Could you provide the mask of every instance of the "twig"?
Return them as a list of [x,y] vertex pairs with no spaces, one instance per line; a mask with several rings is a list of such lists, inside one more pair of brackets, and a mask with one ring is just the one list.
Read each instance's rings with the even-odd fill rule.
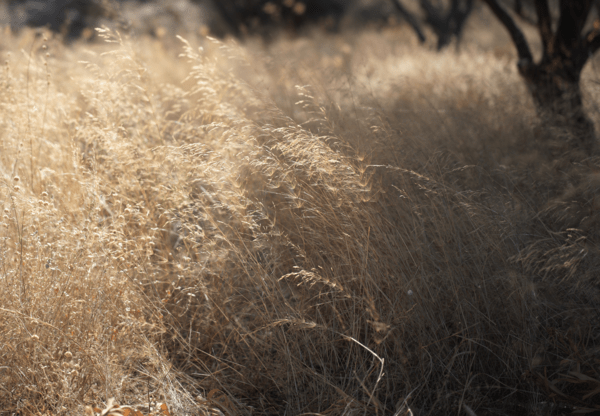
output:
[[468,416],[477,416],[477,414],[467,405],[463,403],[462,408],[463,406],[463,409]]

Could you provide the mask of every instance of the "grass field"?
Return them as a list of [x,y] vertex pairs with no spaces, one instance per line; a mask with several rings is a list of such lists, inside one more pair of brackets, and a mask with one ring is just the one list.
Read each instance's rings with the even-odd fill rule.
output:
[[[548,415],[600,408],[600,248],[600,159],[592,158],[576,164],[548,157],[531,101],[517,73],[512,45],[492,18],[483,14],[469,26],[460,50],[418,46],[412,33],[402,28],[310,35],[295,39],[284,36],[266,46],[252,38],[241,44],[196,36],[130,37],[102,29],[97,40],[66,45],[49,33],[28,30],[0,35],[0,409],[2,414],[43,415],[83,414],[86,406],[104,408],[109,399],[151,413],[147,403],[166,403],[173,416],[193,414],[256,415]],[[583,81],[590,116],[597,119],[597,61],[590,62]]]

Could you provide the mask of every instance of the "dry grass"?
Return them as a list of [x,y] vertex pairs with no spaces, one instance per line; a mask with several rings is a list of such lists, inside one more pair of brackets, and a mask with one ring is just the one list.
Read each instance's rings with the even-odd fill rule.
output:
[[[393,30],[276,41],[268,50],[250,40],[243,46],[190,36],[188,40],[140,38],[126,41],[111,31],[103,31],[104,42],[64,46],[54,38],[31,31],[1,37],[0,120],[0,221],[0,402],[4,412],[24,414],[81,414],[86,405],[102,406],[114,397],[120,404],[167,402],[173,414],[312,414],[462,414],[556,414],[565,410],[552,402],[583,408],[598,407],[599,315],[598,159],[574,166],[546,158],[528,99],[503,40],[496,46],[469,43],[460,51],[437,54],[408,42],[406,32]],[[596,96],[590,87],[590,109]]]

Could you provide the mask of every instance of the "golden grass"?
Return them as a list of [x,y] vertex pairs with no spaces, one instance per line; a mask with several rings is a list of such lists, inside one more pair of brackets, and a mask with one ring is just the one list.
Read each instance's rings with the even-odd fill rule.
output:
[[102,407],[113,397],[119,404],[166,402],[173,415],[186,414],[314,414],[461,414],[539,414],[557,409],[552,400],[581,408],[598,407],[598,282],[598,159],[573,166],[547,158],[538,141],[534,115],[510,53],[468,42],[461,51],[438,54],[405,41],[406,31],[394,30],[278,40],[267,49],[251,40],[242,45],[203,38],[121,39],[119,34],[102,29],[103,42],[65,46],[50,35],[28,31],[0,38],[0,55],[5,62],[0,79],[0,209],[0,402],[3,411],[24,414],[82,414],[86,406]]

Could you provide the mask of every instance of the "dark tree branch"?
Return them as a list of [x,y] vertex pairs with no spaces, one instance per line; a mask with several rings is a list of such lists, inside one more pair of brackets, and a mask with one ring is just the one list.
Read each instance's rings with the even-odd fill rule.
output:
[[455,16],[455,21],[456,27],[455,29],[457,37],[462,33],[462,29],[467,19],[473,10],[474,0],[466,0],[465,4],[463,9],[457,6]]
[[420,4],[422,8],[425,12],[427,22],[434,28],[439,27],[444,24],[444,19],[441,12],[428,0],[420,0]]
[[522,0],[515,0],[515,3],[514,10],[517,15],[521,15],[522,13]]
[[517,17],[525,23],[535,26],[537,26],[537,21],[533,18],[532,17],[525,14],[524,10],[522,8],[518,9],[515,9],[514,12]]
[[596,11],[596,15],[593,24],[593,28],[585,34],[584,38],[585,46],[586,51],[588,56],[591,56],[597,52],[600,47],[600,0],[595,0],[593,3],[593,7]]
[[468,17],[471,13],[473,9],[474,0],[466,0],[466,1],[462,10],[457,4],[455,15],[455,22],[457,26],[457,33],[461,33],[463,27]]
[[515,0],[513,12],[519,19],[528,24],[532,25],[537,26],[537,22],[532,16],[527,13],[528,10],[523,6],[523,4],[522,0]]
[[560,0],[560,16],[556,33],[558,46],[564,51],[573,50],[577,50],[581,41],[582,31],[590,11],[593,4],[592,0]]
[[580,0],[576,1],[560,0],[560,16],[556,33],[556,52],[568,62],[570,62],[570,69],[573,73],[572,76],[578,78],[582,69],[589,58],[589,50],[586,44],[588,40],[583,37],[582,31],[587,19],[593,5],[593,0]]
[[497,0],[483,0],[490,8],[494,14],[507,29],[517,50],[519,58],[519,67],[523,68],[532,64],[533,62],[533,57],[526,39],[521,31],[507,11],[499,4]]
[[[437,49],[440,50],[450,42],[452,36],[450,26],[452,17],[452,10],[445,16],[443,8],[439,8],[435,6],[428,0],[420,0],[421,7],[425,13],[425,21],[435,32],[438,38]],[[456,5],[458,0],[451,1],[453,9]]]
[[594,55],[600,48],[600,19],[596,19],[594,23],[594,29],[590,30],[585,36],[585,48],[588,56]]
[[399,0],[392,0],[392,2],[400,14],[411,26],[417,35],[421,43],[425,42],[426,38],[417,20],[402,4]]
[[461,32],[464,25],[473,8],[473,0],[451,0],[449,10],[444,10],[443,5],[436,5],[429,0],[420,0],[419,3],[425,15],[425,21],[434,31],[438,38],[437,50],[441,50],[450,43],[453,37],[460,38]]
[[535,7],[538,20],[537,24],[540,35],[541,36],[544,54],[552,54],[552,49],[554,40],[554,36],[552,32],[552,20],[547,0],[535,0]]

